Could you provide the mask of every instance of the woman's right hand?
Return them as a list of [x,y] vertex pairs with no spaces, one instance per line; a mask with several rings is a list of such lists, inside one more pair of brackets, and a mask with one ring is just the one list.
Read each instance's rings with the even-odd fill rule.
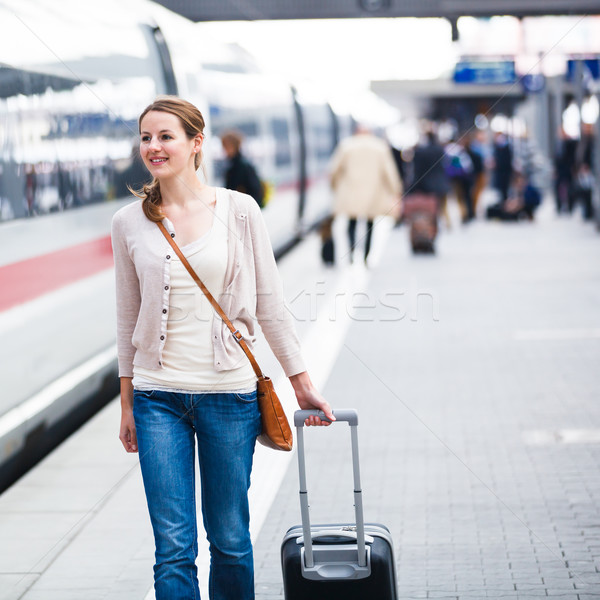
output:
[[136,429],[132,410],[127,409],[123,409],[122,412],[120,429],[119,438],[125,449],[129,453],[134,453],[138,451]]
[[132,378],[121,377],[120,381],[121,393],[121,420],[119,438],[125,449],[129,453],[134,453],[138,451],[136,429],[133,414],[133,391]]

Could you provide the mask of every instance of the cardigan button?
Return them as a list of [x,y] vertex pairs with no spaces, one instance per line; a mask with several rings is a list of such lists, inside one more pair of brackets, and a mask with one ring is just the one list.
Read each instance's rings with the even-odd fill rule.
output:
[[169,288],[169,286],[167,285],[163,288],[166,290],[170,289]]
[[172,238],[175,238],[175,233],[172,233],[170,234]]
[[163,309],[162,312],[164,314],[168,313],[167,312],[167,309]]
[[168,260],[172,257],[170,255],[166,255],[166,259]]
[[164,334],[163,336],[162,334],[160,337],[160,340],[164,340],[165,338]]

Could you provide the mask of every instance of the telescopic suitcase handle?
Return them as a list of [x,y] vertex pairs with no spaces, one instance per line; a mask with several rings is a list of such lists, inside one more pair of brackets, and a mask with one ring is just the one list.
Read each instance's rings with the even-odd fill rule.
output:
[[[336,422],[348,422],[350,426],[358,426],[358,412],[354,409],[337,409],[332,411],[336,419]],[[294,413],[294,425],[297,427],[303,427],[305,420],[311,416],[317,416],[324,421],[330,421],[321,410],[299,410]]]
[[[297,445],[300,491],[300,500],[303,534],[304,539],[305,567],[311,569],[315,567],[314,562],[306,477],[306,467],[303,432],[306,419],[311,416],[317,416],[326,421],[328,420],[322,411],[314,410],[299,410],[294,413],[294,422],[297,432]],[[335,409],[333,413],[337,422],[347,422],[351,430],[352,458],[353,464],[354,498],[358,559],[358,567],[367,568],[367,556],[366,549],[359,461],[357,428],[358,424],[358,412],[354,409]]]

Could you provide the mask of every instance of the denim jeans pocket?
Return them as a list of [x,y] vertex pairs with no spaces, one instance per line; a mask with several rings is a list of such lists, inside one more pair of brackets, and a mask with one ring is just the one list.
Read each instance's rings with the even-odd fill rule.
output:
[[134,389],[134,402],[137,395],[137,397],[138,397],[142,396],[149,399],[153,399],[155,398],[157,393],[159,393],[158,390],[144,390]]
[[251,403],[257,401],[257,393],[255,389],[250,392],[242,393],[232,393],[232,396],[238,401],[244,403]]

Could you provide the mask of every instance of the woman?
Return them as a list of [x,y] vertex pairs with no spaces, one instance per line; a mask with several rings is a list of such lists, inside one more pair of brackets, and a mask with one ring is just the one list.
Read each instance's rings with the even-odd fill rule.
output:
[[[256,202],[247,195],[203,184],[195,173],[200,164],[205,120],[194,105],[174,97],[161,97],[145,109],[139,119],[141,158],[154,180],[135,195],[142,199],[119,210],[113,218],[112,235],[116,277],[119,367],[122,413],[119,437],[127,452],[139,452],[142,474],[156,545],[155,584],[156,600],[200,599],[196,569],[197,539],[194,474],[194,444],[197,437],[201,482],[203,519],[211,550],[210,595],[211,600],[245,600],[254,598],[253,560],[249,529],[248,491],[255,440],[261,425],[256,399],[256,380],[248,360],[174,253],[156,225],[161,220],[213,295],[252,347],[256,320],[292,384],[300,408],[321,408],[329,418],[333,416],[329,405],[313,386],[305,369],[289,311],[285,310],[281,286],[265,226]],[[310,417],[306,425],[325,425],[318,417]]]

